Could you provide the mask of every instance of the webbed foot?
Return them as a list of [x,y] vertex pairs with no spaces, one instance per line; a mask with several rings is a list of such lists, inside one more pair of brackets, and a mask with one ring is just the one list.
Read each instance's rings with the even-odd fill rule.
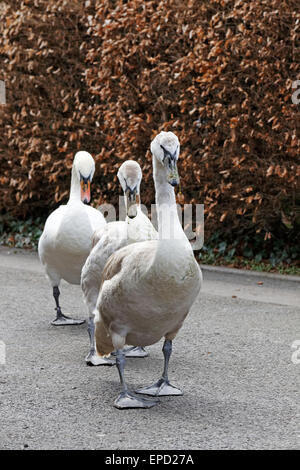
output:
[[153,396],[178,396],[183,395],[183,392],[178,388],[170,384],[169,381],[166,380],[162,378],[155,383],[147,387],[142,388],[135,391],[136,393],[141,394]]
[[101,357],[96,354],[97,353],[89,352],[89,354],[87,355],[85,360],[88,366],[112,366],[116,365],[116,364],[115,360],[109,359],[111,358]]
[[151,399],[143,397],[136,396],[134,393],[127,391],[122,391],[114,403],[114,406],[119,409],[140,408],[150,408],[158,404],[160,400],[156,399]]
[[144,358],[149,356],[149,353],[142,347],[137,347],[131,346],[133,347],[125,348],[124,350],[126,358]]
[[84,321],[86,320],[78,319],[73,319],[63,314],[59,314],[55,320],[51,321],[51,323],[53,326],[57,326],[76,325],[80,325],[86,322]]

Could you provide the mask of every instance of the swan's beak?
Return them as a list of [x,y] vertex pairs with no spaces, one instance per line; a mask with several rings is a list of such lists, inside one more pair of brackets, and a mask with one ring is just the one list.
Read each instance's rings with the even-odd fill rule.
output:
[[167,179],[168,183],[172,185],[174,187],[179,184],[179,180],[180,182],[177,166],[177,161],[176,157],[178,146],[177,147],[173,153],[165,148],[163,145],[160,145],[163,151],[164,156],[162,162],[166,169],[167,175]]
[[127,212],[127,216],[131,219],[135,218],[137,214],[137,209],[138,199],[139,197],[136,191],[136,188],[133,189],[127,188],[126,193],[126,202]]
[[80,186],[81,184],[81,201],[84,203],[89,203],[91,198],[90,185],[90,179],[88,178],[81,177]]
[[167,168],[167,179],[168,183],[172,185],[174,187],[178,185],[180,181],[179,175],[178,173],[177,164],[176,160],[171,160],[170,158],[169,164]]

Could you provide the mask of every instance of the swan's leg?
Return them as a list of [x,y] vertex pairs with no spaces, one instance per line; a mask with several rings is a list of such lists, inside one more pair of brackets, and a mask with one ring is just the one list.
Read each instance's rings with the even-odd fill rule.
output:
[[111,359],[98,356],[96,352],[95,341],[95,330],[94,317],[90,315],[88,325],[88,332],[90,340],[90,350],[85,360],[86,360],[87,365],[92,366],[96,366],[103,365],[110,366],[115,365],[115,361],[111,360]]
[[140,347],[130,346],[132,347],[125,348],[125,356],[131,358],[144,358],[149,356],[149,354],[145,349],[144,347]]
[[74,325],[78,325],[82,324],[86,321],[85,320],[73,319],[64,315],[61,310],[61,308],[59,304],[59,298],[60,292],[58,286],[54,286],[53,289],[53,295],[55,300],[56,306],[55,311],[56,309],[57,314],[56,319],[51,322],[52,325],[57,326]]
[[163,346],[164,362],[164,368],[162,376],[158,381],[151,386],[136,390],[136,393],[139,393],[152,396],[157,396],[178,395],[182,395],[182,391],[174,386],[170,384],[168,377],[168,369],[169,361],[172,351],[172,341],[166,339]]
[[149,408],[154,406],[158,403],[158,399],[151,399],[143,397],[136,396],[133,392],[129,391],[124,376],[125,358],[125,354],[123,349],[117,349],[116,354],[116,363],[119,373],[122,390],[120,394],[114,403],[114,406],[119,409],[136,408]]

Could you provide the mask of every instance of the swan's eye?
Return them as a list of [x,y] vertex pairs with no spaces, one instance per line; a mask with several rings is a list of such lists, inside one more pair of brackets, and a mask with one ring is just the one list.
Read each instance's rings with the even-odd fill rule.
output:
[[128,196],[129,201],[130,201],[134,202],[136,198],[136,187],[132,189],[128,187],[127,187],[126,191]]
[[80,172],[80,181],[84,182],[82,183],[86,185],[89,184],[87,183],[91,181],[91,173],[88,177],[84,177]]
[[85,203],[89,203],[90,201],[91,195],[90,191],[91,181],[91,175],[87,177],[83,177],[81,173],[80,175],[80,179],[81,193],[81,201]]
[[174,152],[173,153],[168,150],[162,145],[159,146],[162,148],[164,154],[162,160],[163,164],[165,164],[167,160],[169,168],[175,167],[174,166],[175,163],[176,165],[178,146],[176,148]]
[[136,200],[137,186],[136,186],[133,188],[131,188],[128,184],[126,179],[124,177],[124,179],[126,186],[125,192],[128,198],[128,200],[134,202]]

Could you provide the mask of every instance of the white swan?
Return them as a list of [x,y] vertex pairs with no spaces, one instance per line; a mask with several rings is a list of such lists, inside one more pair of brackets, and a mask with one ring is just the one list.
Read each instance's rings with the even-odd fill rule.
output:
[[[142,178],[142,172],[139,164],[131,159],[123,163],[119,169],[118,173],[118,177],[124,193],[127,216],[125,221],[113,222],[109,223],[94,235],[94,242],[96,244],[89,255],[83,267],[81,277],[81,285],[83,292],[84,299],[89,311],[89,321],[88,330],[90,338],[90,351],[86,358],[87,365],[112,365],[116,363],[109,359],[100,357],[95,353],[94,334],[94,318],[103,269],[109,257],[119,249],[129,244],[141,241],[149,240],[158,238],[158,234],[149,219],[143,212],[140,205],[140,186]],[[126,357],[146,357],[148,354],[142,347],[133,347],[126,351]]]
[[68,203],[61,206],[49,215],[39,242],[38,249],[40,259],[45,268],[46,273],[53,287],[53,294],[56,304],[57,318],[50,323],[54,325],[81,324],[85,320],[75,320],[63,315],[59,303],[59,285],[62,278],[72,284],[80,284],[81,269],[92,247],[92,238],[95,231],[106,225],[105,219],[99,211],[84,204],[90,202],[90,185],[95,169],[95,163],[89,152],[81,151],[76,154],[73,162],[70,195]]
[[115,402],[116,408],[148,408],[157,404],[157,399],[141,397],[128,390],[124,377],[125,354],[123,350],[125,343],[143,346],[154,344],[165,336],[163,349],[164,357],[164,368],[162,378],[154,384],[136,392],[154,396],[183,394],[180,390],[169,383],[168,376],[168,365],[172,347],[172,343],[200,290],[202,279],[201,271],[194,257],[191,246],[179,222],[173,186],[179,183],[177,168],[177,162],[179,151],[179,141],[173,132],[161,132],[151,143],[159,227],[159,239],[132,244],[121,249],[111,256],[105,266],[102,277],[102,283],[97,303],[97,313],[95,319],[95,337],[97,353],[102,357],[117,349],[117,365],[123,390]]

